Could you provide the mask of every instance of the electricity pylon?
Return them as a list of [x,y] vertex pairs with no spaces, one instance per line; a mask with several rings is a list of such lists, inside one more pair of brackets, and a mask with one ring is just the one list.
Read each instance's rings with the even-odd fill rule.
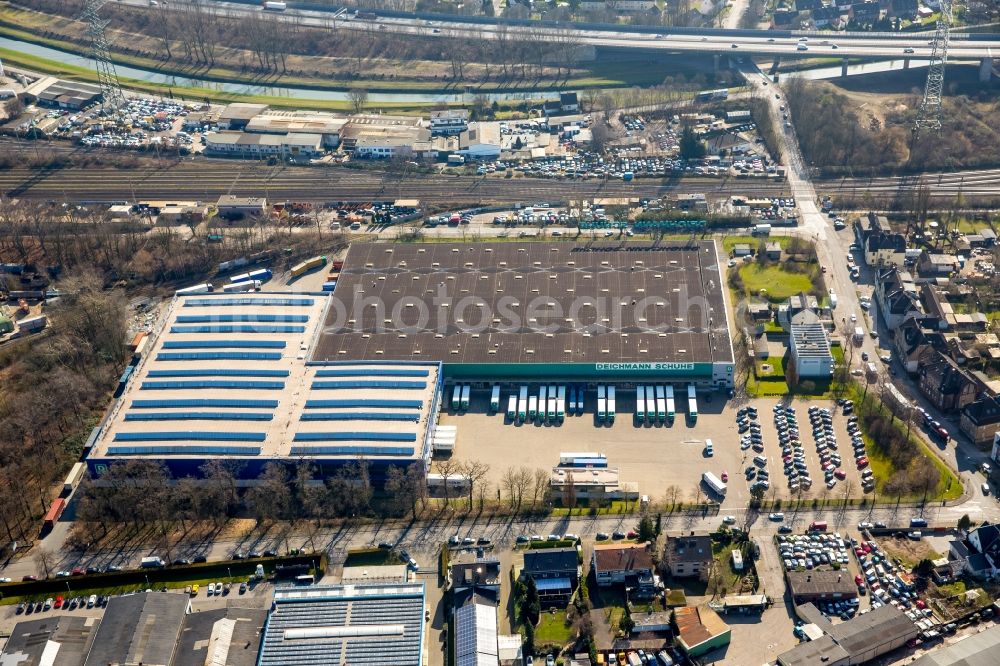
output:
[[110,57],[110,52],[105,30],[108,23],[100,17],[99,12],[107,0],[87,0],[82,17],[87,24],[87,33],[91,40],[91,55],[95,63],[102,95],[102,103],[105,109],[116,110],[124,103],[124,95],[113,63]]
[[940,17],[936,25],[924,94],[913,129],[914,136],[925,130],[940,132],[942,125],[942,99],[943,87],[950,35],[950,27],[952,20],[952,7],[951,0],[940,0]]

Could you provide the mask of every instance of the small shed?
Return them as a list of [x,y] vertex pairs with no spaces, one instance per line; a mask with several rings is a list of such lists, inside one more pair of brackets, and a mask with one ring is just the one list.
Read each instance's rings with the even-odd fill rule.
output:
[[780,243],[771,241],[766,244],[765,250],[767,258],[773,260],[781,260],[782,254],[782,249]]
[[733,257],[739,257],[750,256],[752,253],[752,249],[750,244],[736,244],[733,248]]

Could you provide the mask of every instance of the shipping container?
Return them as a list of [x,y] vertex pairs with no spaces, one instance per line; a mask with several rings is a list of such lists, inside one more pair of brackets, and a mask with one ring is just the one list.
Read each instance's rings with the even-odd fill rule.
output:
[[290,273],[293,278],[298,277],[310,271],[325,265],[327,260],[326,256],[317,256],[302,262],[292,267]]
[[47,315],[38,315],[38,316],[22,319],[18,321],[18,327],[21,332],[32,332],[44,329],[47,324]]
[[490,409],[490,413],[495,413],[499,411],[500,399],[500,385],[494,385],[491,390]]
[[66,500],[63,498],[58,498],[53,501],[44,517],[44,528],[50,530],[54,527],[56,522],[58,521],[66,506]]
[[63,494],[68,495],[73,492],[81,480],[86,470],[86,464],[82,462],[78,462],[73,465],[70,472],[64,481]]
[[149,345],[149,336],[144,334],[144,335],[136,346],[133,353],[133,362],[137,363],[142,357]]
[[213,286],[209,283],[204,283],[177,290],[174,294],[179,296],[183,295],[196,294],[209,293],[213,292]]
[[271,279],[273,275],[271,270],[266,268],[262,268],[264,269],[259,269],[249,272],[250,279],[261,281],[259,282],[265,282]]
[[251,280],[251,275],[248,273],[241,274],[235,275],[229,278],[230,283],[234,284],[237,283],[246,282]]

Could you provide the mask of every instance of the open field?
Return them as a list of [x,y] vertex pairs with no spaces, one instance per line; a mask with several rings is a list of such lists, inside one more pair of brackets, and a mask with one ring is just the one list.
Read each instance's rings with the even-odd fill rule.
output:
[[762,267],[755,263],[749,263],[739,268],[740,275],[749,294],[758,294],[765,290],[767,299],[772,302],[781,302],[800,292],[809,292],[812,288],[812,283],[808,275],[804,273],[792,273],[775,264]]

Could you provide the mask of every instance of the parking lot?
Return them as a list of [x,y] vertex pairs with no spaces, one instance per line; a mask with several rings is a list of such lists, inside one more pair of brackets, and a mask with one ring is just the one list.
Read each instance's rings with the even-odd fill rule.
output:
[[[646,422],[637,427],[634,420],[635,402],[634,391],[619,390],[615,423],[596,425],[596,392],[586,393],[583,416],[567,416],[563,424],[507,422],[503,413],[487,415],[489,392],[473,392],[470,411],[460,414],[442,413],[441,423],[458,425],[457,445],[453,457],[458,460],[474,458],[491,466],[487,479],[495,491],[506,469],[521,466],[549,469],[558,465],[561,452],[588,451],[606,454],[609,467],[619,469],[621,482],[637,481],[639,492],[660,501],[669,486],[679,487],[678,501],[689,501],[706,496],[700,479],[705,470],[729,478],[724,506],[742,507],[749,500],[751,484],[760,479],[761,468],[770,472],[766,499],[778,499],[856,496],[862,495],[860,475],[849,449],[848,420],[831,401],[796,401],[792,404],[804,427],[810,405],[830,409],[829,426],[837,440],[843,466],[833,466],[835,484],[828,488],[824,467],[833,460],[830,446],[820,451],[807,432],[801,450],[793,460],[812,478],[811,488],[800,482],[793,491],[789,479],[781,474],[785,466],[774,409],[780,402],[773,398],[752,401],[758,412],[759,447],[742,446],[736,408],[720,393],[698,395],[698,421],[692,424],[680,411],[672,424]],[[706,454],[706,439],[713,440],[712,456]],[[767,463],[759,465],[753,460],[760,455]],[[745,470],[752,466],[757,469],[751,478]],[[507,404],[507,392],[503,393],[500,404]],[[835,476],[837,470],[842,470],[844,479]]]

